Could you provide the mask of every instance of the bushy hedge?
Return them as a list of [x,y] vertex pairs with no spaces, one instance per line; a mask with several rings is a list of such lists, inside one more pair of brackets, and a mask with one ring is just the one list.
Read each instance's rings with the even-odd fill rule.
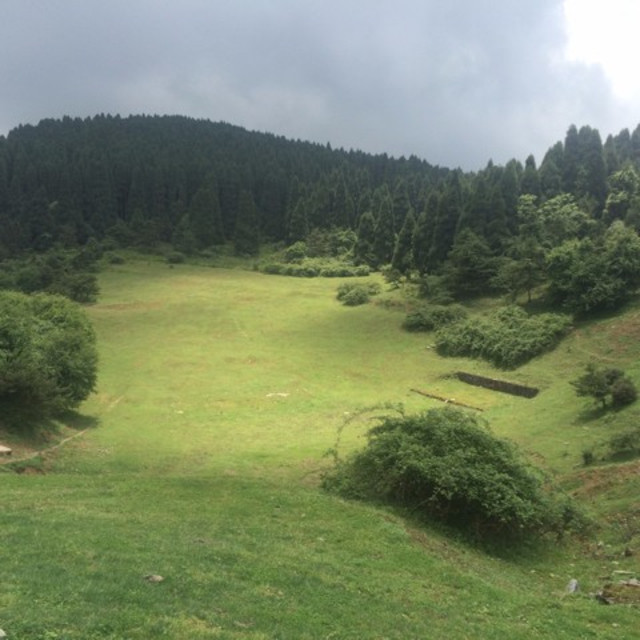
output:
[[403,328],[409,331],[433,331],[458,321],[466,319],[467,313],[464,307],[458,304],[448,305],[424,305],[407,314],[403,324]]
[[348,282],[340,285],[337,293],[336,298],[345,305],[350,306],[355,306],[367,303],[372,295],[377,295],[381,290],[381,286],[377,283],[373,282],[369,283],[358,283]]
[[364,277],[370,275],[370,269],[365,265],[354,265],[333,260],[313,259],[306,259],[299,263],[271,262],[260,265],[259,270],[266,274],[283,275],[297,277]]
[[583,527],[585,522],[568,498],[547,488],[541,473],[523,461],[515,447],[508,442],[497,438],[470,413],[449,407],[409,416],[388,416],[380,419],[380,423],[368,432],[368,442],[365,448],[343,461],[337,460],[336,467],[324,476],[323,487],[347,498],[378,501],[411,507],[430,517],[462,529],[481,539],[519,539],[553,532],[557,534]]
[[523,364],[532,358],[554,347],[571,326],[571,318],[565,315],[548,313],[530,316],[518,306],[509,306],[500,310],[487,319],[473,318],[444,327],[436,333],[435,340],[438,353],[445,356],[460,356],[485,359],[498,367],[509,369]]

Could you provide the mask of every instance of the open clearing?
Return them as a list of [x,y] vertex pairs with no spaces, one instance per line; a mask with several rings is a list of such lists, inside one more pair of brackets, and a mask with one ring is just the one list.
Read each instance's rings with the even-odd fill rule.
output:
[[[637,474],[626,474],[627,482],[599,482],[609,474],[580,467],[582,451],[639,416],[633,407],[608,419],[593,419],[568,383],[593,355],[615,358],[637,381],[637,314],[583,326],[554,352],[508,374],[470,360],[438,358],[430,347],[430,336],[401,331],[402,313],[374,305],[348,308],[334,301],[339,280],[278,278],[248,271],[187,266],[171,269],[159,262],[133,261],[102,273],[100,302],[88,309],[98,333],[101,361],[98,389],[63,433],[88,429],[32,466],[40,473],[0,473],[0,626],[11,639],[36,640],[243,638],[253,639],[356,638],[632,638],[637,631],[637,607],[600,605],[590,596],[618,571],[638,571],[638,554],[625,558],[617,513],[631,508],[639,487]],[[581,494],[594,511],[618,526],[600,533],[605,539],[529,551],[517,557],[492,557],[384,509],[341,501],[318,490],[317,482],[344,416],[360,408],[386,402],[401,402],[412,412],[439,404],[410,390],[414,387],[479,408],[497,434],[510,437],[567,486],[594,486]],[[466,385],[446,375],[457,370],[505,378],[542,389],[535,399],[520,398]],[[341,444],[345,450],[362,444],[366,421],[347,427]],[[582,591],[569,597],[564,590],[571,577],[579,580]],[[162,583],[144,579],[161,574]]]

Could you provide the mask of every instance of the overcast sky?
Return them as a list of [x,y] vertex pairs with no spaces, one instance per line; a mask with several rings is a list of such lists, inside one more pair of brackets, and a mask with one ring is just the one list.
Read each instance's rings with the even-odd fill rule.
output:
[[421,157],[434,164],[471,170],[483,167],[490,158],[498,164],[533,153],[539,163],[548,147],[563,137],[570,124],[596,126],[603,137],[640,123],[640,96],[635,69],[624,70],[624,58],[638,63],[637,29],[640,9],[636,0],[294,0],[0,0],[0,135],[21,124],[67,115],[84,117],[101,113],[179,114],[242,125],[247,128],[369,152]]

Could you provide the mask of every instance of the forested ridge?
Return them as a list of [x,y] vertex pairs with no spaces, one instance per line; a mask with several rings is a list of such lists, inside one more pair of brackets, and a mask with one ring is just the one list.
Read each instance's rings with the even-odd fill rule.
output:
[[[84,119],[43,120],[37,126],[19,126],[0,141],[0,258],[10,259],[29,251],[77,249],[97,240],[105,248],[171,246],[187,254],[226,244],[240,254],[255,255],[265,241],[290,245],[309,238],[310,232],[339,229],[351,231],[350,260],[376,269],[390,263],[398,273],[444,274],[448,288],[457,296],[490,288],[515,294],[530,290],[543,278],[551,280],[551,292],[577,309],[603,306],[600,300],[583,301],[562,278],[571,264],[587,264],[592,257],[618,251],[621,243],[635,250],[640,220],[640,126],[602,140],[597,129],[569,126],[565,139],[549,148],[538,168],[533,156],[498,166],[490,162],[478,173],[439,167],[417,158],[393,158],[248,131],[233,125],[173,116],[100,116]],[[614,283],[607,287],[607,300],[623,296]],[[631,273],[636,264],[616,267]],[[601,271],[595,262],[588,269]]]

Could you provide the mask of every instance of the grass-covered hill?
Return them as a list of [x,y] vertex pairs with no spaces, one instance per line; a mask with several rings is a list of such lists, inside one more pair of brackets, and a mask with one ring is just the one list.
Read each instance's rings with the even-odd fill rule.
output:
[[[73,640],[175,638],[299,639],[342,638],[636,638],[638,610],[618,581],[640,576],[639,472],[637,458],[614,456],[610,439],[635,427],[640,409],[636,403],[616,412],[600,412],[570,385],[590,361],[619,367],[638,382],[640,307],[633,301],[618,314],[577,323],[556,349],[506,374],[479,360],[440,357],[433,348],[434,334],[403,331],[405,301],[400,290],[382,292],[374,304],[348,307],[335,300],[339,279],[274,277],[254,271],[168,264],[147,257],[109,266],[100,275],[100,301],[86,309],[97,331],[100,359],[98,390],[46,440],[37,431],[26,439],[2,429],[0,441],[14,448],[13,463],[0,466],[0,626],[9,638]],[[451,531],[390,508],[347,501],[320,490],[319,481],[344,419],[366,406],[400,402],[412,413],[441,405],[412,388],[479,408],[495,434],[512,440],[590,513],[599,526],[586,537],[488,553]],[[526,399],[464,384],[448,374],[460,370],[539,387],[536,398]],[[362,448],[369,420],[351,422],[342,432],[341,451]],[[604,605],[592,596],[611,582],[618,591],[615,605]],[[468,313],[485,316],[496,303],[482,299],[472,304]],[[565,589],[576,578],[581,590],[571,594]]]

